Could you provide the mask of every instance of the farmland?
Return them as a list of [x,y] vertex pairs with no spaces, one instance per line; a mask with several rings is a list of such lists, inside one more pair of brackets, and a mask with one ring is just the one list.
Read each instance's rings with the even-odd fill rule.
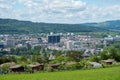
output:
[[12,74],[0,75],[0,80],[119,80],[120,78],[120,74],[119,76],[120,72],[120,67],[114,67],[110,68],[102,68],[98,69],[84,70],[69,71],[59,72],[45,72],[30,74],[21,74],[23,73],[19,74]]

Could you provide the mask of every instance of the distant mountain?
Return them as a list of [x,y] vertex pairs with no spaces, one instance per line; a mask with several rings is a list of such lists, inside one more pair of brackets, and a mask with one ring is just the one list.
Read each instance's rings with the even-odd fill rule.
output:
[[120,30],[120,20],[113,21],[109,21],[98,23],[93,23],[77,24],[65,24],[49,23],[37,23],[29,21],[23,21],[12,19],[0,19],[0,33],[19,33],[17,34],[22,33],[41,33],[56,32],[90,32],[103,31],[114,30]]

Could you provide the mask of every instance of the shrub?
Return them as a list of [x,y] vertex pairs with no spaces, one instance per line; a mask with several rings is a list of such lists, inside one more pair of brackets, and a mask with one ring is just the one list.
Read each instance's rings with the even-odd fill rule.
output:
[[2,74],[6,74],[10,72],[10,70],[8,66],[6,65],[2,66],[0,69],[2,70],[0,70]]

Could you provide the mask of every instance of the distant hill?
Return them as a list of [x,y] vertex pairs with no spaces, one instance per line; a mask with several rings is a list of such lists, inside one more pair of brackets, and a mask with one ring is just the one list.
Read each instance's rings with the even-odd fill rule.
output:
[[120,20],[114,20],[112,21],[108,21],[96,24],[95,27],[100,27],[106,29],[118,31],[120,31]]
[[116,31],[120,31],[120,20],[111,20],[113,21],[108,21],[97,23],[86,23],[82,25],[88,26],[92,26],[101,28],[107,30]]
[[10,33],[8,34],[13,33],[27,33],[25,34],[30,33],[41,33],[56,32],[89,32],[104,31],[112,30],[117,30],[119,29],[120,31],[120,20],[114,21],[108,21],[100,23],[93,23],[77,24],[65,24],[49,23],[37,23],[29,21],[23,21],[12,19],[0,19],[0,33]]

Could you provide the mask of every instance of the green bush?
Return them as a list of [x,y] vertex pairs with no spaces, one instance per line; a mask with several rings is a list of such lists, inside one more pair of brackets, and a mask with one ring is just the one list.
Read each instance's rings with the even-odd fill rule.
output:
[[54,72],[56,70],[51,67],[49,67],[45,70],[48,72]]
[[75,64],[67,65],[66,68],[68,70],[74,70],[81,69],[83,67],[79,64],[81,63],[77,63]]
[[61,64],[58,68],[58,70],[67,70],[66,66],[63,64]]
[[1,67],[0,70],[2,74],[6,74],[10,72],[10,70],[8,66],[6,65],[5,65]]

